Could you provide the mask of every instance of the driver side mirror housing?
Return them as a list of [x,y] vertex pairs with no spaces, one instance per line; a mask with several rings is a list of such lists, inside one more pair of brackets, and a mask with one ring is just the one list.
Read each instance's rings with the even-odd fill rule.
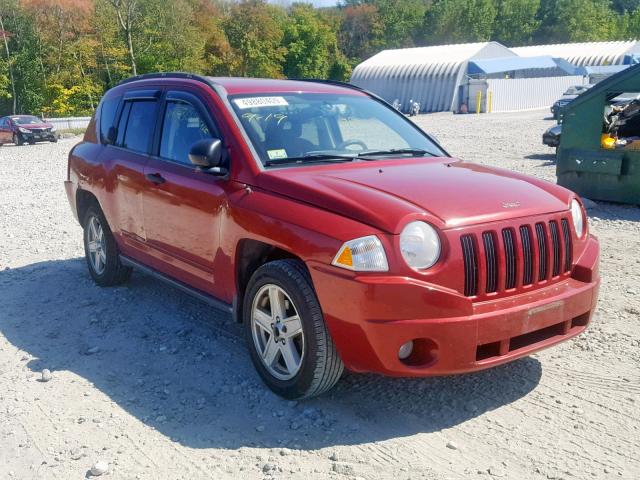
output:
[[221,173],[222,169],[220,167],[222,160],[222,143],[220,139],[214,138],[200,140],[194,144],[193,144],[189,152],[189,160],[195,165],[211,171],[213,173]]

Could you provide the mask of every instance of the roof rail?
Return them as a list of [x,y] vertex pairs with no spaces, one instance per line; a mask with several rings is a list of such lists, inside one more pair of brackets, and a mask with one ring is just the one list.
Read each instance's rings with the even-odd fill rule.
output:
[[333,85],[340,86],[361,91],[368,93],[366,90],[356,85],[343,81],[329,79],[307,78],[290,78],[289,80],[306,82],[323,83]]
[[211,86],[212,82],[208,79],[201,75],[184,72],[162,72],[160,73],[153,73],[143,74],[135,76],[130,77],[121,81],[118,85],[121,85],[140,80],[169,78],[188,79],[199,81]]
[[348,82],[341,81],[337,80],[326,79],[304,78],[293,78],[289,80],[312,82],[319,83],[323,83],[331,85],[339,86],[359,91],[368,95],[385,104],[386,105],[391,106],[390,102],[376,94],[371,91]]

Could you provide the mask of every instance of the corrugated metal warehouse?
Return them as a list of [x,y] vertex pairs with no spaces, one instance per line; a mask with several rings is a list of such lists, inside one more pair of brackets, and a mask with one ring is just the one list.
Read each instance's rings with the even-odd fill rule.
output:
[[558,44],[518,47],[510,49],[519,56],[524,57],[533,57],[546,55],[556,58],[561,58],[578,67],[587,66],[596,66],[617,65],[627,63],[636,63],[627,61],[630,58],[640,54],[640,41],[628,41],[593,42],[581,43]]
[[392,50],[385,50],[370,58],[356,67],[352,75],[351,82],[375,93],[390,101],[399,100],[404,107],[408,108],[410,99],[419,102],[422,110],[427,112],[452,110],[458,106],[459,87],[464,79],[469,60],[473,59],[517,56],[507,48],[496,42],[477,43],[439,46]]
[[491,42],[424,47],[382,51],[358,65],[353,71],[351,82],[376,93],[391,103],[396,100],[401,103],[403,111],[408,111],[411,101],[420,102],[420,112],[453,111],[461,110],[489,112],[522,110],[548,107],[570,86],[589,82],[589,74],[577,67],[637,63],[640,58],[640,41],[604,42],[550,45],[514,48],[510,49],[497,42]]

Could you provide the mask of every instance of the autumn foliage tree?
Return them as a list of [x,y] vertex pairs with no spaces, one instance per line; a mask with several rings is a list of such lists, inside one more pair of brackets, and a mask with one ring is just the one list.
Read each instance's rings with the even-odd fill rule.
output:
[[511,46],[527,44],[640,38],[640,0],[336,0],[335,7],[319,9],[304,3],[284,4],[285,0],[96,0],[0,0],[0,115],[15,112],[62,116],[91,114],[105,90],[132,75],[158,71],[187,71],[209,75],[327,78],[347,80],[356,64],[383,49],[438,44],[496,40]]

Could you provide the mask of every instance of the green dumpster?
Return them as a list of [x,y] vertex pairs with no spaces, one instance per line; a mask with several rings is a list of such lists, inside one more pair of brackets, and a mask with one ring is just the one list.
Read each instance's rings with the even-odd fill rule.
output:
[[585,197],[592,199],[634,204],[640,204],[640,113],[635,117],[636,110],[640,111],[640,65],[635,65],[602,81],[575,99],[564,107],[561,139],[557,154],[557,176],[559,184],[572,190]]

